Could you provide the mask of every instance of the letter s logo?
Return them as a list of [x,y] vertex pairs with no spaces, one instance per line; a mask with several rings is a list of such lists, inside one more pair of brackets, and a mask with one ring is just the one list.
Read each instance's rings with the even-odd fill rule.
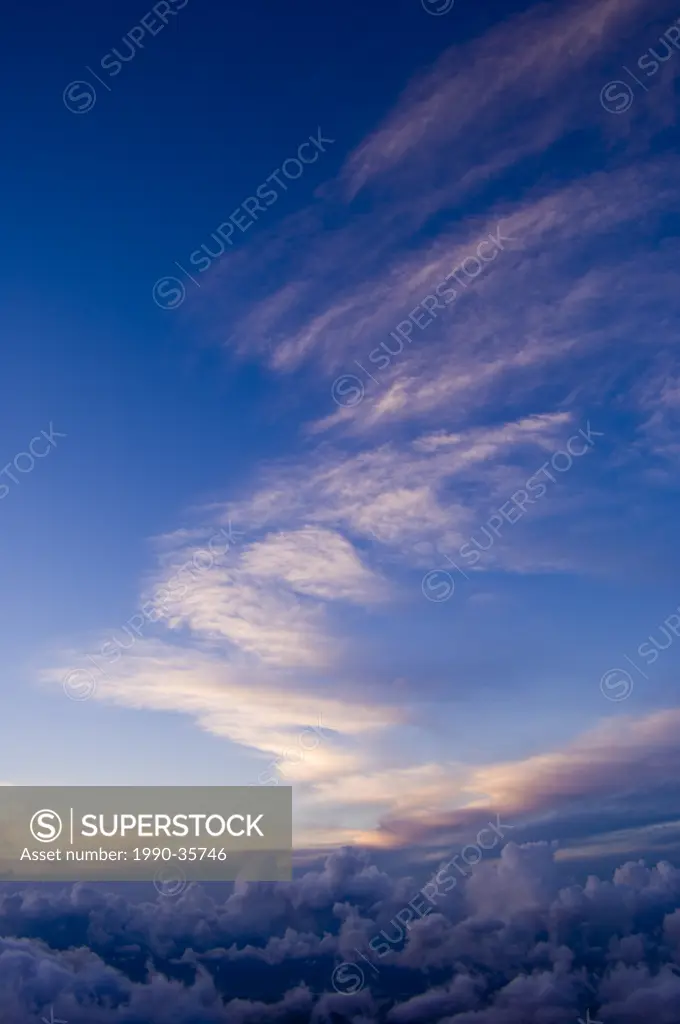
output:
[[52,842],[60,836],[63,827],[61,819],[56,812],[48,809],[44,809],[35,813],[32,817],[30,823],[30,829],[31,833],[36,840],[43,843]]

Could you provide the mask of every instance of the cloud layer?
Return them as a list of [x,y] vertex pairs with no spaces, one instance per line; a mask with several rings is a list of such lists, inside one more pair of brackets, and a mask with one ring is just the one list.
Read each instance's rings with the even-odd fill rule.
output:
[[185,1024],[229,1022],[358,1020],[381,1019],[398,1024],[455,1021],[460,1024],[566,1024],[587,1013],[606,1024],[643,1024],[652,1016],[662,1024],[675,1024],[680,997],[680,871],[664,861],[651,868],[638,861],[624,864],[609,878],[589,877],[586,883],[566,882],[557,871],[550,845],[505,843],[500,852],[463,871],[449,892],[420,901],[421,913],[408,918],[403,909],[418,896],[419,886],[412,877],[392,878],[359,853],[343,849],[329,856],[322,867],[285,884],[238,883],[230,894],[193,886],[177,897],[140,902],[93,887],[75,886],[69,891],[5,895],[0,898],[0,932],[14,937],[0,940],[0,993],[4,1012],[14,1024],[33,1024],[36,1014],[64,1019],[71,1024],[107,1024],[114,1021]]

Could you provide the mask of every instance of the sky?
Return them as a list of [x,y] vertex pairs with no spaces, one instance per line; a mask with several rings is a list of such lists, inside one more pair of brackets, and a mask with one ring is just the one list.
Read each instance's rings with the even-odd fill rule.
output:
[[[0,781],[9,784],[292,785],[297,865],[327,875],[349,858],[354,871],[422,872],[498,813],[513,823],[515,844],[549,844],[552,871],[581,878],[641,859],[680,864],[678,490],[680,371],[677,350],[679,12],[665,0],[471,5],[464,0],[239,5],[177,0],[147,8],[131,0],[97,8],[72,0],[58,8],[10,5],[0,46],[5,110],[2,208],[4,231],[0,510],[3,640]],[[355,867],[361,854],[380,868]]]
[[[64,46],[64,15],[44,11],[36,38],[30,12],[13,12],[3,73],[25,82],[10,116],[6,189],[6,375],[12,382],[3,411],[5,622],[2,770],[7,782],[293,784],[299,846],[394,843],[393,823],[515,793],[519,778],[541,788],[541,763],[574,773],[583,749],[596,749],[606,765],[639,755],[640,736],[662,739],[677,705],[676,654],[660,629],[680,604],[674,538],[677,382],[675,343],[674,51],[657,42],[674,20],[669,6],[652,19],[637,3],[578,7],[429,11],[417,4],[367,12],[269,10],[258,48],[223,61],[223,39],[253,38],[248,12],[188,4],[160,19],[126,6],[94,17],[70,8]],[[646,89],[615,84],[633,63],[648,79]],[[637,651],[651,635],[669,651]],[[657,73],[643,56],[657,43]]]

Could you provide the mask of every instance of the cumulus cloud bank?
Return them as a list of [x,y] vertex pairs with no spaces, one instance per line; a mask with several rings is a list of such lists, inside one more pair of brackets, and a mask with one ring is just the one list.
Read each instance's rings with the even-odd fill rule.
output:
[[[289,883],[237,883],[227,890],[191,886],[178,897],[141,901],[80,884],[69,890],[15,893],[0,897],[0,967],[0,993],[4,1016],[14,1024],[34,1024],[36,1016],[53,1014],[71,1024],[238,1022],[383,1020],[391,1024],[455,1021],[459,1024],[567,1024],[587,1015],[602,1022],[675,1024],[680,1004],[680,870],[663,861],[650,868],[642,862],[627,862],[607,878],[591,876],[582,884],[564,884],[549,843],[518,845],[510,841],[466,872],[448,893],[423,902],[423,915],[401,928],[398,915],[419,889],[412,877],[393,878],[370,862],[366,854],[345,849],[332,853],[318,870],[309,871]],[[390,947],[379,960],[371,949]]]

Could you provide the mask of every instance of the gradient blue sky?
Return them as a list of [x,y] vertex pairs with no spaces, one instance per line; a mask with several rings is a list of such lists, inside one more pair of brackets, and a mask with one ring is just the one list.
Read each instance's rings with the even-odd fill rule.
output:
[[[88,113],[69,112],[61,94],[116,46],[149,8],[129,1],[104,9],[72,1],[66,10],[12,7],[3,32],[2,88],[14,97],[6,116],[2,191],[4,242],[2,465],[51,424],[67,436],[0,500],[4,622],[0,778],[9,783],[255,783],[274,755],[299,748],[303,729],[321,722],[328,734],[279,780],[294,783],[299,845],[427,843],[434,828],[487,805],[506,807],[528,823],[556,819],[556,839],[593,842],[597,828],[576,828],[564,806],[604,807],[605,844],[636,850],[648,840],[620,832],[680,818],[665,789],[677,744],[679,643],[648,666],[637,650],[680,605],[678,578],[678,136],[675,121],[678,49],[634,93],[630,110],[606,110],[606,83],[621,79],[678,16],[671,4],[621,0],[546,5],[456,4],[446,16],[429,16],[417,0],[370,4],[218,5],[192,0],[107,84]],[[152,298],[154,283],[182,264],[318,128],[333,143],[200,278],[178,309],[161,309]],[[191,554],[231,521],[239,543],[99,678],[92,700],[68,700],[61,681],[101,649]],[[587,423],[602,436],[492,547],[441,602],[422,580],[448,563],[509,497]],[[513,241],[381,371],[369,356],[440,281],[498,227]],[[624,701],[599,686],[604,672],[630,669],[636,685]],[[341,382],[352,373],[362,382],[364,400],[343,407]]]

